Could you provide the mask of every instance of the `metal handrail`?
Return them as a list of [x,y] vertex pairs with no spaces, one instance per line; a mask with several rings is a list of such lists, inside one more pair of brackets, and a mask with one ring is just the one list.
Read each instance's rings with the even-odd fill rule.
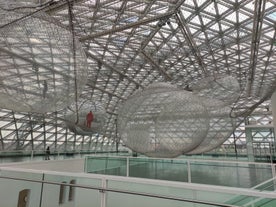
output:
[[[261,186],[265,185],[267,183],[274,181],[276,181],[276,177],[272,177],[274,178],[271,178],[263,182],[258,184],[258,185],[251,187],[251,189],[256,189]],[[273,186],[272,184],[270,187]]]
[[[188,182],[191,183],[191,171],[190,169],[191,163],[199,163],[203,162],[210,163],[214,163],[223,164],[222,168],[223,167],[227,167],[227,164],[234,164],[249,165],[253,165],[269,167],[271,170],[272,175],[272,179],[275,179],[276,177],[276,164],[270,163],[246,162],[248,161],[231,161],[219,160],[215,160],[203,159],[205,160],[192,159],[174,158],[175,159],[166,158],[162,158],[162,160],[167,161],[169,162],[173,160],[176,161],[184,161],[187,163],[188,171]],[[126,159],[127,163],[127,171],[126,173],[128,177],[129,173],[129,159],[136,159],[134,160],[145,159],[150,161],[153,160],[160,160],[160,158],[136,157],[116,156],[108,156],[108,158],[121,158]],[[86,155],[85,158],[86,162],[85,169],[84,169],[86,173],[87,165],[87,160],[90,159],[100,158],[106,156],[100,155],[96,155],[90,156],[92,155]]]
[[[231,160],[218,160],[206,159],[202,159],[184,158],[172,158],[174,159],[166,158],[161,158],[163,160],[165,160],[172,161],[170,160],[178,161],[176,160],[182,161],[199,162],[203,162],[220,163],[227,164],[225,163],[238,164],[248,164],[261,165],[265,165],[269,166],[273,165],[276,166],[276,164],[268,163],[258,162],[254,162]],[[130,157],[128,158],[135,159],[140,159],[155,160],[159,160],[161,159],[160,158],[156,158],[152,157],[151,158],[145,157]],[[126,156],[107,156],[110,158],[126,158]],[[104,155],[94,155],[93,153],[93,158],[94,157],[100,157]],[[86,155],[86,157],[92,156],[92,155]]]
[[37,180],[23,178],[19,178],[6,176],[0,176],[0,178],[13,180],[17,180],[31,182],[44,184],[59,185],[74,187],[79,188],[94,190],[98,190],[101,193],[110,192],[126,194],[133,195],[143,196],[147,197],[164,199],[169,200],[186,202],[200,204],[217,206],[218,207],[239,207],[235,205],[234,205],[211,202],[199,200],[182,198],[173,196],[159,195],[158,194],[146,193],[132,191],[122,190],[112,188],[108,188],[92,186],[74,184],[55,182],[51,181]]

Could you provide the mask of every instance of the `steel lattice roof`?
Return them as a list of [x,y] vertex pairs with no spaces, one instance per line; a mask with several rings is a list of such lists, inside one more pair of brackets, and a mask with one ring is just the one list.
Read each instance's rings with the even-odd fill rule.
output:
[[[103,134],[83,137],[72,134],[65,128],[61,120],[62,112],[54,112],[43,115],[28,113],[15,112],[4,109],[0,110],[1,137],[2,149],[8,150],[16,148],[18,141],[23,140],[22,149],[43,149],[45,143],[57,146],[61,146],[65,142],[83,144],[83,148],[88,148],[87,143],[97,142],[106,145],[114,146],[114,137],[116,137],[116,120],[118,107],[132,94],[138,89],[142,89],[155,81],[166,81],[185,89],[207,76],[230,75],[237,78],[242,92],[237,102],[232,107],[236,115],[244,116],[249,114],[260,104],[269,99],[276,86],[275,78],[276,72],[275,66],[276,58],[275,54],[276,40],[276,1],[271,0],[149,0],[71,0],[49,1],[29,0],[26,5],[32,8],[23,14],[26,15],[39,9],[45,11],[68,29],[72,23],[75,35],[81,43],[86,54],[89,66],[88,82],[81,94],[82,98],[101,102],[108,113],[108,120]],[[72,15],[68,15],[68,3],[70,3]]]

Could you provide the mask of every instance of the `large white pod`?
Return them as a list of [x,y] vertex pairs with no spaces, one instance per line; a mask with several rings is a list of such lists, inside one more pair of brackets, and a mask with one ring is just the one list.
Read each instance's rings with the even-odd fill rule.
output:
[[85,54],[79,42],[75,38],[74,42],[70,31],[58,24],[56,20],[44,13],[40,12],[33,15],[20,14],[14,11],[7,11],[0,8],[1,25],[0,33],[0,107],[17,111],[34,112],[43,113],[63,108],[71,104],[74,100],[81,92],[87,79],[87,63]]
[[126,101],[119,111],[118,122],[119,128],[118,128],[123,142],[126,146],[135,151],[151,157],[176,157],[186,152],[191,150],[201,143],[201,142],[206,135],[209,125],[209,118],[206,109],[199,99],[191,93],[186,91],[180,91],[168,84],[157,85],[151,86],[143,91],[136,94]]
[[228,105],[228,106],[235,102],[237,100],[241,93],[239,84],[236,78],[233,77],[228,75],[222,76],[223,75],[215,77],[211,76],[206,77],[195,83],[191,86],[193,93],[201,97],[210,98],[214,99],[215,100],[219,100],[223,107]]
[[230,117],[231,109],[229,106],[224,106],[222,107],[223,104],[216,100],[212,99],[203,98],[202,100],[205,104],[205,105],[208,110],[210,119],[210,123],[208,132],[206,136],[202,142],[195,149],[185,154],[200,154],[214,149],[218,147],[226,141],[230,136],[233,132],[236,126],[236,122],[235,118]]

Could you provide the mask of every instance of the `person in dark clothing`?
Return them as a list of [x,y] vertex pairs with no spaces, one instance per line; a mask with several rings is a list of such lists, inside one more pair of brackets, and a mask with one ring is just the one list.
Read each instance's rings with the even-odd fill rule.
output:
[[46,94],[48,90],[48,85],[46,80],[44,80],[43,85],[43,98],[45,99],[46,98]]
[[45,160],[50,160],[50,150],[49,145],[46,150],[46,153]]

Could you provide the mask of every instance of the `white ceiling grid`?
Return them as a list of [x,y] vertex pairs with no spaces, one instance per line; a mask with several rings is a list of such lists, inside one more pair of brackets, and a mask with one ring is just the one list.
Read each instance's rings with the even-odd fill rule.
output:
[[[75,0],[45,1],[33,0],[38,7],[42,3],[45,11],[69,28],[68,1],[73,7],[73,22],[76,35],[82,44],[88,59],[89,67],[89,73],[88,82],[80,97],[94,101],[100,101],[109,114],[105,132],[102,136],[93,135],[92,141],[97,140],[102,143],[113,143],[112,138],[116,137],[116,118],[118,108],[135,90],[143,88],[155,81],[165,81],[170,82],[184,89],[199,81],[206,76],[230,75],[237,78],[243,92],[238,100],[233,106],[233,112],[238,115],[247,115],[262,102],[269,99],[276,86],[275,49],[276,1],[270,0],[163,0]],[[89,138],[83,138],[70,134],[64,127],[61,120],[62,112],[47,114],[32,125],[32,130],[27,127],[23,130],[32,132],[28,139],[36,141],[43,140],[55,143],[66,141],[82,143],[87,141],[92,142]],[[20,131],[26,120],[30,123],[34,118],[25,114],[20,114],[3,110],[1,114],[2,126],[2,139],[14,139],[6,131],[13,132],[16,128]],[[46,137],[41,136],[43,132],[60,134]],[[41,128],[37,129],[40,122],[44,124]],[[45,128],[48,123],[53,128]]]

